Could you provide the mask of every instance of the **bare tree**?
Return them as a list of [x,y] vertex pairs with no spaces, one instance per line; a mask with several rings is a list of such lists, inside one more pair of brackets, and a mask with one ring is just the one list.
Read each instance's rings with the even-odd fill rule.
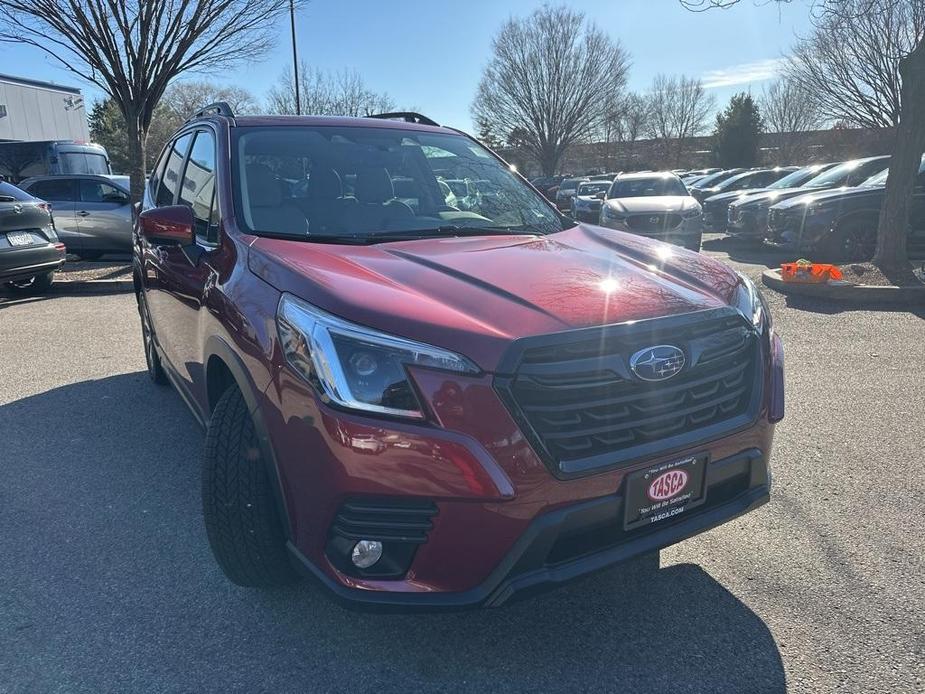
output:
[[[631,166],[635,155],[635,142],[647,132],[649,126],[650,106],[648,99],[642,95],[635,93],[621,93],[615,103],[609,110],[600,129],[600,133],[596,138],[603,147],[603,168],[608,169]],[[612,165],[611,158],[617,147],[622,155],[616,163],[616,167]]]
[[129,154],[132,195],[137,201],[142,193],[147,165],[146,138],[155,109],[171,81],[182,74],[214,70],[261,57],[274,43],[272,33],[277,17],[289,8],[289,0],[147,0],[140,2],[129,0],[0,0],[0,41],[23,43],[40,49],[77,76],[98,86],[114,100],[126,122],[129,139]]
[[479,123],[487,124],[497,139],[510,143],[510,134],[516,132],[524,148],[539,163],[544,175],[554,175],[562,158],[571,146],[588,137],[605,117],[614,95],[623,90],[629,65],[628,55],[619,43],[609,37],[581,13],[562,7],[544,6],[527,17],[509,19],[493,38],[491,59],[485,68],[472,107],[473,118]]
[[843,119],[862,127],[893,127],[899,122],[901,94],[900,60],[912,51],[925,29],[925,2],[921,0],[843,0],[838,8],[821,9],[813,33],[797,42],[786,68],[786,75],[807,92],[814,95],[823,115],[831,119]]
[[648,132],[651,137],[662,141],[664,154],[667,164],[677,164],[680,160],[685,139],[702,134],[715,107],[715,98],[706,92],[700,80],[683,76],[668,76],[660,73],[654,79],[648,98]]
[[[396,107],[388,93],[374,91],[367,87],[359,73],[354,70],[345,70],[335,73],[329,73],[302,63],[299,70],[299,96],[301,113],[319,115],[366,116],[378,112],[391,111]],[[270,112],[282,114],[293,114],[297,112],[295,106],[296,93],[291,70],[287,68],[280,76],[275,86],[267,94],[267,107]]]
[[254,95],[242,87],[231,85],[219,85],[205,80],[185,80],[172,83],[167,89],[156,109],[147,135],[146,148],[149,154],[156,155],[163,147],[169,138],[193,113],[204,105],[220,101],[228,103],[236,114],[249,113],[253,114],[260,110]]
[[791,79],[784,77],[764,88],[759,103],[766,132],[773,137],[776,147],[776,164],[786,164],[794,162],[806,155],[806,139],[801,133],[821,128],[825,122],[817,97],[799,83]]
[[[848,122],[872,127],[891,125],[897,127],[884,198],[879,215],[874,263],[887,272],[908,271],[907,240],[912,194],[925,147],[925,0],[816,0],[813,4],[817,31],[798,45],[794,64],[789,74],[819,96],[824,105],[823,113]],[[734,6],[740,0],[681,0],[682,4],[696,11]],[[807,48],[814,45],[819,49],[818,57]],[[825,106],[829,101],[838,105],[838,109]]]

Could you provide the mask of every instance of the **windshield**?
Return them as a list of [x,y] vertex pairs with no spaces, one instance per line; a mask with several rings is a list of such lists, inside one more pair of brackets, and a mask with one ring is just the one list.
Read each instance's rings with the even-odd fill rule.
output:
[[483,147],[465,136],[391,128],[363,127],[288,127],[236,128],[233,167],[238,194],[234,196],[241,225],[253,233],[330,242],[354,242],[404,234],[419,236],[467,233],[548,233],[563,230],[563,219],[551,206]]
[[581,182],[583,182],[587,179],[564,179],[560,184],[560,190],[575,190]]
[[[885,186],[889,172],[889,168],[886,168],[863,181],[860,185],[863,186]],[[923,156],[919,169],[919,175],[925,173],[925,156]]]
[[807,167],[793,172],[787,175],[775,182],[767,186],[770,189],[782,189],[798,187],[802,185],[806,182],[820,174],[820,167]]
[[[817,176],[806,183],[802,187],[810,188],[831,187],[845,185],[850,179],[854,179],[858,183],[888,164],[887,159],[878,160],[854,160],[842,163]],[[864,177],[862,173],[866,168],[871,173]]]
[[698,181],[697,182],[697,187],[700,188],[708,187],[716,183],[723,181],[740,172],[737,170],[723,170],[705,176]]
[[90,174],[105,175],[111,173],[109,167],[106,157],[102,154],[94,152],[59,152],[58,156],[61,163],[61,173],[66,174]]
[[577,194],[580,196],[593,196],[601,193],[605,193],[611,186],[610,181],[605,181],[601,182],[584,183],[579,186]]
[[688,192],[685,186],[677,177],[673,176],[658,176],[622,179],[617,179],[611,186],[608,198],[619,198],[665,196],[687,196]]

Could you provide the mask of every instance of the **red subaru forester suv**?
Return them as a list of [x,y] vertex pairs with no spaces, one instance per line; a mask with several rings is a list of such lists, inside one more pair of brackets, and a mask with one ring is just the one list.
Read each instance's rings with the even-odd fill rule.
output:
[[769,459],[774,423],[783,417],[783,352],[763,299],[751,281],[712,259],[659,241],[573,222],[491,152],[467,135],[412,113],[367,118],[237,117],[222,103],[198,113],[168,142],[147,184],[135,235],[134,278],[149,374],[156,383],[171,382],[206,429],[202,492],[206,530],[216,559],[231,581],[248,587],[279,584],[307,571],[348,601],[403,607],[457,607],[501,604],[516,593],[553,585],[638,555],[658,556],[658,550],[751,510],[769,500]]

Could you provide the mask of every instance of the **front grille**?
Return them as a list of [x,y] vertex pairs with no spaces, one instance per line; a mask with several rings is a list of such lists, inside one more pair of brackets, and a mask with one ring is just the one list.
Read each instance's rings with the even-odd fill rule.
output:
[[[697,440],[716,436],[749,422],[755,415],[760,367],[758,334],[734,309],[719,310],[559,334],[554,345],[527,346],[520,354],[514,375],[497,383],[500,391],[553,471],[568,474],[617,465]],[[635,352],[659,343],[677,346],[685,353],[686,365],[678,375],[660,382],[645,382],[630,372],[629,359]]]
[[627,217],[626,223],[628,227],[634,231],[642,233],[658,233],[672,230],[680,226],[682,219],[681,215],[673,214],[658,213],[652,214],[634,215]]

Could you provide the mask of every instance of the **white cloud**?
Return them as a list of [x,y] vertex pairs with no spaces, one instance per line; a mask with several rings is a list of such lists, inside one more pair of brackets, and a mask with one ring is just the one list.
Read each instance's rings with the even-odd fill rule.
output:
[[704,88],[714,88],[727,87],[763,81],[775,78],[782,70],[788,58],[774,58],[739,64],[720,69],[707,71],[701,76]]

